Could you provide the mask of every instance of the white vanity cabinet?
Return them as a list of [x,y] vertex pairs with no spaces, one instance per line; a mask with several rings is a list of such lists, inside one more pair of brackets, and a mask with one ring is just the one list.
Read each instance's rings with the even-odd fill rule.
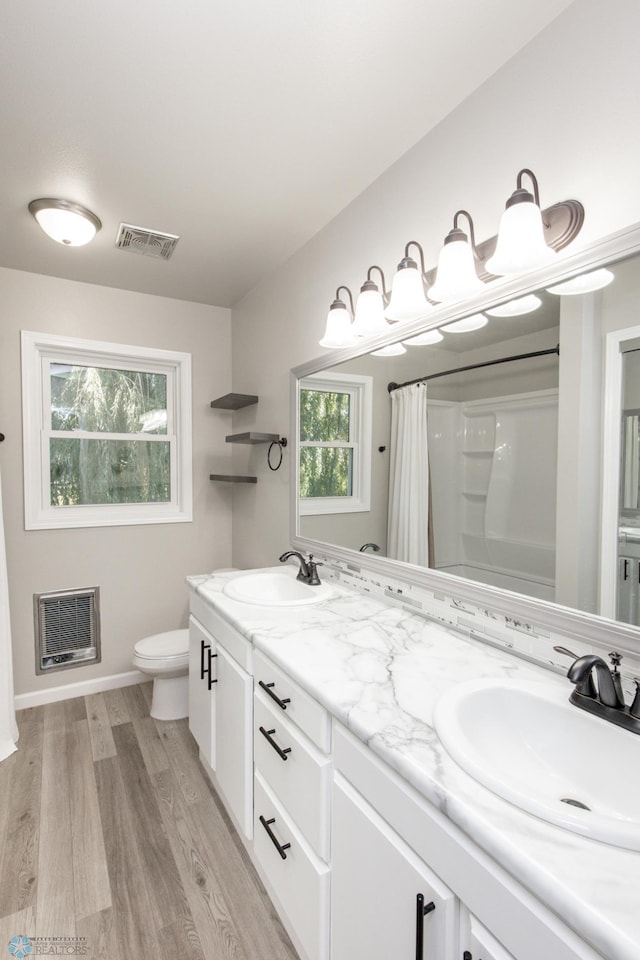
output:
[[514,956],[505,949],[484,927],[475,917],[462,907],[460,928],[461,932],[461,960],[517,960]]
[[330,746],[330,722],[327,712],[293,681],[262,654],[255,653],[254,734],[255,784],[254,827],[254,857],[262,879],[300,955],[307,960],[328,960],[329,955],[330,815],[331,759],[327,752]]
[[192,595],[190,625],[189,705],[190,712],[189,725],[200,751],[200,757],[243,839],[251,840],[253,829],[253,768],[252,725],[253,705],[252,648],[248,641],[196,595]]
[[344,778],[337,773],[333,787],[332,826],[332,848],[331,960],[351,960],[358,956],[370,960],[389,960],[396,957],[423,960],[454,960],[457,940],[458,903],[454,895]]

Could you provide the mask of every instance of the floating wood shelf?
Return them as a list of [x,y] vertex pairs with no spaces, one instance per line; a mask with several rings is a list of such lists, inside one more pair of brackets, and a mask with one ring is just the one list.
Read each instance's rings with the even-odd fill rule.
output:
[[257,403],[259,398],[255,395],[250,395],[238,393],[229,393],[212,401],[210,405],[213,408],[228,410],[237,410],[250,405]]
[[210,480],[215,481],[219,481],[239,483],[257,483],[257,478],[253,476],[231,475],[226,475],[210,474]]
[[278,434],[266,433],[261,433],[253,431],[226,436],[224,440],[228,443],[251,444],[258,444],[275,442],[279,442],[280,438]]

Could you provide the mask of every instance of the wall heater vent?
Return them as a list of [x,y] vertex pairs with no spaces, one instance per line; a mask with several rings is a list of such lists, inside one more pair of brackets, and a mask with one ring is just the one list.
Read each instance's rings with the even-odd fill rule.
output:
[[40,674],[51,671],[100,661],[99,587],[86,588],[34,594],[36,658],[36,673]]

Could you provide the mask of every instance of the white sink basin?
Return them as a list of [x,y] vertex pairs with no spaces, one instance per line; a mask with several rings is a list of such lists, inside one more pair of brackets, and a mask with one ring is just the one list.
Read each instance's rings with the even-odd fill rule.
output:
[[[434,724],[445,749],[465,771],[496,794],[531,814],[573,832],[617,846],[640,852],[640,736],[591,715],[567,702],[572,686],[567,682],[566,694],[560,687],[548,688],[527,682],[480,680],[460,684],[441,698],[434,711]],[[575,806],[576,802],[584,804],[588,810]]]
[[284,572],[262,572],[253,574],[241,575],[230,580],[223,586],[223,593],[230,598],[241,602],[266,606],[294,606],[314,604],[326,599],[332,595],[331,588],[324,584],[311,586]]

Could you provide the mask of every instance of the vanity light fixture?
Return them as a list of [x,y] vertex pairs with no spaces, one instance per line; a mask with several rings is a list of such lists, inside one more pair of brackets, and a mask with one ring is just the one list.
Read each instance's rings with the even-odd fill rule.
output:
[[542,302],[536,295],[530,294],[507,302],[498,306],[492,308],[486,309],[486,313],[495,317],[510,317],[523,315],[532,312],[540,307]]
[[[422,247],[418,242],[411,240],[405,246],[404,257],[398,265],[397,271],[392,282],[391,298],[385,314],[389,320],[401,323],[418,319],[427,315],[432,308],[425,295],[424,278],[424,255]],[[414,258],[409,256],[409,249],[413,245],[419,251],[420,267]]]
[[547,292],[558,295],[578,295],[595,291],[604,288],[613,281],[614,275],[611,271],[605,268],[601,268],[594,271],[580,275],[562,283],[547,288]]
[[393,343],[378,350],[372,351],[372,356],[385,357],[397,356],[407,352],[404,346],[400,343]]
[[488,324],[488,317],[481,313],[478,313],[445,325],[439,329],[449,333],[462,333],[469,332],[480,329]]
[[[352,345],[357,342],[351,332],[352,319],[354,311],[352,294],[348,287],[341,285],[336,289],[336,296],[329,309],[324,337],[318,343],[325,348],[336,349]],[[350,310],[340,296],[341,289],[347,292]]]
[[[355,338],[367,338],[383,334],[390,329],[385,317],[385,304],[388,300],[383,270],[378,265],[372,265],[367,272],[367,278],[360,291],[356,305],[354,321],[350,331]],[[379,287],[371,278],[371,273],[374,269],[380,273],[382,280],[382,294]]]
[[[517,175],[517,188],[507,201],[505,210],[501,218],[495,252],[485,266],[492,275],[508,276],[525,272],[542,267],[554,261],[557,252],[547,245],[544,236],[544,228],[539,199],[538,181],[532,171],[524,167]],[[523,187],[522,183],[524,174],[530,179],[533,187],[533,193]]]
[[432,329],[403,341],[403,344],[410,346],[416,346],[431,345],[442,341],[444,338],[438,329]]
[[77,246],[84,245],[91,241],[102,225],[98,217],[82,205],[64,200],[49,198],[42,198],[32,201],[29,205],[29,210],[44,232],[55,241],[68,246]]
[[[460,209],[454,216],[453,228],[445,238],[439,257],[435,284],[428,291],[429,299],[438,302],[451,302],[471,297],[485,290],[486,286],[476,273],[475,262],[481,260],[476,247],[473,222],[469,212]],[[469,226],[469,237],[458,225],[458,220],[462,215],[467,219]]]

